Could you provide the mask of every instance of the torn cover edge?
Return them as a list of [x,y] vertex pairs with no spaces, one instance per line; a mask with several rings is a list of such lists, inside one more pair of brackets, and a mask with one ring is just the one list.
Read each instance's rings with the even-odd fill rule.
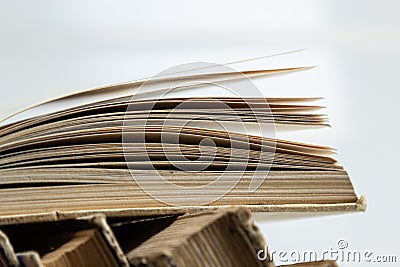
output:
[[251,212],[260,213],[262,212],[267,214],[279,213],[290,216],[293,213],[320,213],[324,214],[337,213],[343,213],[365,211],[367,206],[366,200],[364,196],[361,196],[356,202],[346,203],[324,204],[280,204],[258,205],[233,205],[211,206],[191,206],[169,207],[141,208],[106,209],[96,210],[67,211],[63,212],[56,211],[32,214],[22,214],[6,216],[0,216],[0,225],[5,225],[25,223],[58,221],[77,218],[87,216],[92,216],[98,214],[103,214],[109,218],[118,217],[142,217],[160,215],[166,215],[192,213],[211,211],[232,207],[247,207]]

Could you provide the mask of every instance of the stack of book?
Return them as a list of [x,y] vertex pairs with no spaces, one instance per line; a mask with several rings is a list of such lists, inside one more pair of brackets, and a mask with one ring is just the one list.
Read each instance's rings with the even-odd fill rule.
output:
[[[154,266],[164,267],[187,266],[275,266],[268,255],[265,242],[248,209],[244,208],[233,208],[192,214],[159,216],[148,218],[132,218],[106,219],[103,214],[57,222],[23,224],[3,226],[3,232],[0,239],[1,251],[0,255],[2,266],[53,267],[86,266],[106,267],[119,266]],[[322,267],[337,266],[333,261],[326,260],[318,262],[295,264],[297,266],[318,266]]]
[[[245,79],[288,73],[306,68],[283,69],[196,74],[162,77],[93,89],[52,100],[23,111],[2,121],[0,127],[0,229],[4,232],[1,236],[1,263],[5,266],[274,266],[271,261],[257,259],[257,252],[266,246],[249,212],[263,212],[270,214],[349,212],[364,210],[366,205],[363,197],[358,198],[347,173],[332,156],[336,151],[330,147],[274,138],[276,131],[297,130],[330,126],[317,97],[291,98],[270,98],[250,96],[190,97],[160,97],[171,90],[171,82],[180,81],[172,90],[198,90],[211,82],[226,86]],[[309,266],[336,266],[328,261]],[[243,208],[225,210],[232,206],[239,206]]]

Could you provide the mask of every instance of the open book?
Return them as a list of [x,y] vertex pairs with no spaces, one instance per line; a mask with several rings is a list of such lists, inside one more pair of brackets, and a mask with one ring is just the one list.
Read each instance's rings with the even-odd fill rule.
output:
[[211,84],[234,87],[244,80],[259,78],[301,70],[306,68],[289,68],[283,69],[194,74],[190,75],[182,74],[138,81],[88,90],[49,101],[18,113],[2,121],[0,127],[0,224],[74,218],[101,212],[111,216],[140,216],[194,212],[235,205],[245,206],[255,212],[345,212],[365,209],[364,197],[358,198],[346,171],[333,157],[335,150],[329,147],[274,138],[276,132],[330,126],[326,115],[321,114],[322,106],[318,104],[319,97],[289,98],[271,98],[253,95],[243,95],[212,97],[169,97],[165,94],[171,90],[199,90]]

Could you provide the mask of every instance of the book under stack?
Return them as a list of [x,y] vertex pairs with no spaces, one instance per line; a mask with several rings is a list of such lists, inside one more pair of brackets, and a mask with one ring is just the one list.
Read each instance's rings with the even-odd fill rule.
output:
[[[162,77],[93,89],[52,100],[15,114],[0,123],[0,199],[1,263],[5,266],[273,266],[271,259],[259,260],[257,252],[267,247],[249,212],[259,212],[289,216],[293,213],[312,213],[351,212],[365,210],[365,199],[357,196],[347,172],[334,158],[335,150],[330,147],[275,138],[275,132],[320,128],[330,126],[317,97],[272,98],[250,96],[178,97],[165,97],[170,90],[200,90],[211,82],[226,86],[248,78],[258,78],[304,70],[305,68],[282,69],[235,72],[207,73]],[[325,261],[301,266],[337,266],[333,262]],[[170,87],[177,80],[181,85]]]
[[[1,258],[2,266],[49,267],[90,266],[104,267],[121,266],[156,266],[163,267],[186,266],[275,266],[269,257],[260,257],[260,251],[267,254],[265,242],[248,209],[244,208],[225,209],[194,214],[160,216],[149,218],[141,218],[107,219],[102,215],[98,215],[59,222],[26,224],[5,226],[1,235]],[[338,266],[332,261],[326,261],[298,264],[300,266]]]

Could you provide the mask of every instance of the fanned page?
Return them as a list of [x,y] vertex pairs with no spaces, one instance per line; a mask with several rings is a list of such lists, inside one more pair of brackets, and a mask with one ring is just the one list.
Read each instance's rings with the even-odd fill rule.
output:
[[[139,216],[157,214],[176,214],[236,205],[249,207],[251,211],[268,212],[345,212],[365,209],[364,198],[358,198],[346,171],[333,157],[336,152],[334,148],[326,146],[279,139],[274,134],[280,131],[324,128],[330,126],[319,97],[271,98],[255,94],[213,97],[169,97],[163,93],[172,90],[200,90],[210,84],[198,81],[205,79],[210,83],[245,89],[247,79],[302,70],[307,68],[287,68],[274,70],[244,71],[240,73],[215,73],[166,77],[100,88],[56,99],[33,107],[3,121],[0,134],[0,223],[5,224],[16,222],[66,219],[101,212],[114,216]],[[180,86],[173,86],[178,81]]]
[[[58,112],[76,107],[100,102],[115,98],[134,95],[139,98],[150,98],[152,93],[160,94],[166,91],[177,82],[183,84],[188,81],[193,82],[188,85],[180,86],[174,90],[185,90],[205,86],[197,81],[201,80],[205,80],[209,83],[222,83],[244,78],[244,75],[250,78],[254,78],[275,75],[279,75],[297,71],[309,69],[308,67],[297,67],[293,68],[266,70],[259,70],[239,72],[210,73],[204,74],[201,70],[201,74],[177,76],[165,75],[168,77],[155,77],[152,79],[147,79],[96,88],[69,95],[39,104],[10,116],[0,121],[0,127],[34,117],[45,115],[51,113]],[[146,91],[139,91],[139,89],[146,83]]]

